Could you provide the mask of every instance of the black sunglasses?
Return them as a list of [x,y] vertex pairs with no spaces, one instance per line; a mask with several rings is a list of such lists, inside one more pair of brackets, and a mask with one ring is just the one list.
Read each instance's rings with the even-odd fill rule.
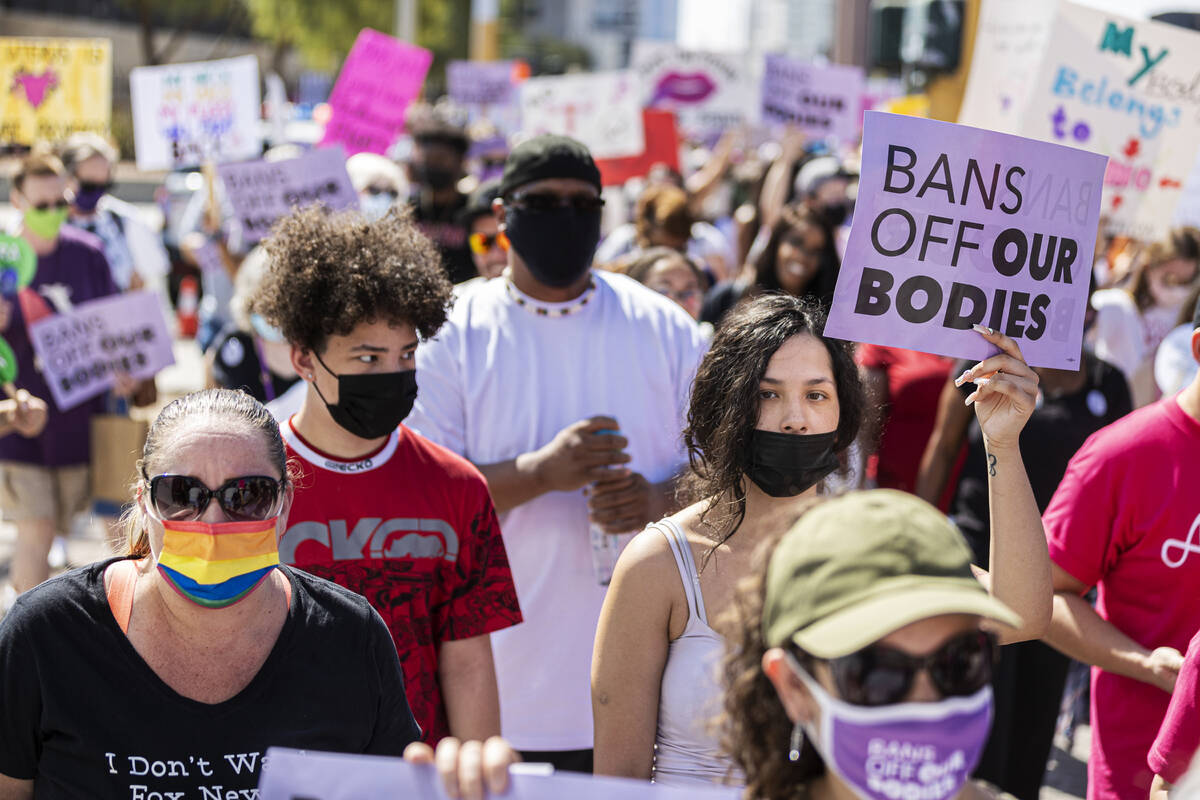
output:
[[909,693],[917,674],[923,670],[927,671],[933,684],[944,697],[972,695],[991,681],[997,646],[995,636],[983,631],[972,631],[952,639],[937,650],[924,656],[915,656],[891,647],[875,644],[851,654],[828,661],[839,696],[849,703],[865,706],[880,706],[902,702]]
[[79,181],[80,191],[85,193],[92,192],[97,192],[106,193],[110,191],[114,185],[112,181],[103,182]]
[[533,212],[545,212],[562,208],[567,208],[579,214],[592,213],[601,210],[605,204],[604,199],[593,195],[578,195],[564,196],[552,193],[539,192],[514,195],[510,200],[510,205]]
[[163,520],[182,521],[195,521],[203,515],[211,500],[215,498],[228,519],[236,521],[259,521],[271,518],[278,510],[277,504],[282,488],[282,482],[268,476],[255,475],[232,478],[216,489],[210,489],[200,480],[192,476],[164,474],[149,480],[149,494],[152,507]]
[[53,202],[44,202],[32,205],[38,211],[44,212],[52,209],[57,210],[65,209],[69,207],[69,203],[65,197],[60,197],[59,199]]

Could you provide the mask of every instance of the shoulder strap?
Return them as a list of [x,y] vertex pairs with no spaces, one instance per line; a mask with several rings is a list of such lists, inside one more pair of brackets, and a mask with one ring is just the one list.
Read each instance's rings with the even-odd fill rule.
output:
[[707,625],[707,621],[703,598],[698,575],[689,543],[685,534],[679,526],[669,519],[663,519],[656,525],[669,542],[682,579],[690,610],[695,613],[697,619]]
[[128,634],[128,630],[132,609],[137,572],[136,561],[126,559],[114,563],[107,568],[107,572],[110,578],[106,592],[109,605],[112,613],[123,633]]

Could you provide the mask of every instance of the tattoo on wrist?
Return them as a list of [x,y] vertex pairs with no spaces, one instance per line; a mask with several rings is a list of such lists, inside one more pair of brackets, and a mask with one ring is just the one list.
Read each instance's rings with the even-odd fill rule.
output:
[[993,453],[988,453],[987,455],[989,463],[988,471],[990,476],[994,477],[997,473],[996,466],[997,462],[997,458]]

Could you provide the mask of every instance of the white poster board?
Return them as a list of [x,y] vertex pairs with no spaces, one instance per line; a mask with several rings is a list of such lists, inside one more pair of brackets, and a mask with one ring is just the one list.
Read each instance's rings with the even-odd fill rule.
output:
[[530,136],[546,133],[562,134],[577,139],[589,148],[594,158],[616,158],[640,155],[645,147],[639,84],[631,71],[616,71],[530,78],[520,85],[523,134]]
[[665,42],[637,41],[633,49],[631,67],[637,73],[642,85],[642,102],[646,107],[667,109],[675,112],[681,129],[691,138],[713,140],[726,130],[757,118],[760,99],[760,77],[752,67],[749,58],[741,53],[719,53],[687,51]]

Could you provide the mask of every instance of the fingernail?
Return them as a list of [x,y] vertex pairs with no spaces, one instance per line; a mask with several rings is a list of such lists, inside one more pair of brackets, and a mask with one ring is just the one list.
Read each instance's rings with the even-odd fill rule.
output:
[[972,327],[976,331],[990,336],[995,334],[995,331],[989,327],[977,324]]
[[974,392],[968,396],[965,401],[965,406],[971,406],[975,400],[979,392]]
[[962,374],[955,379],[954,383],[956,387],[960,386],[969,379],[970,375],[970,370],[965,370]]

